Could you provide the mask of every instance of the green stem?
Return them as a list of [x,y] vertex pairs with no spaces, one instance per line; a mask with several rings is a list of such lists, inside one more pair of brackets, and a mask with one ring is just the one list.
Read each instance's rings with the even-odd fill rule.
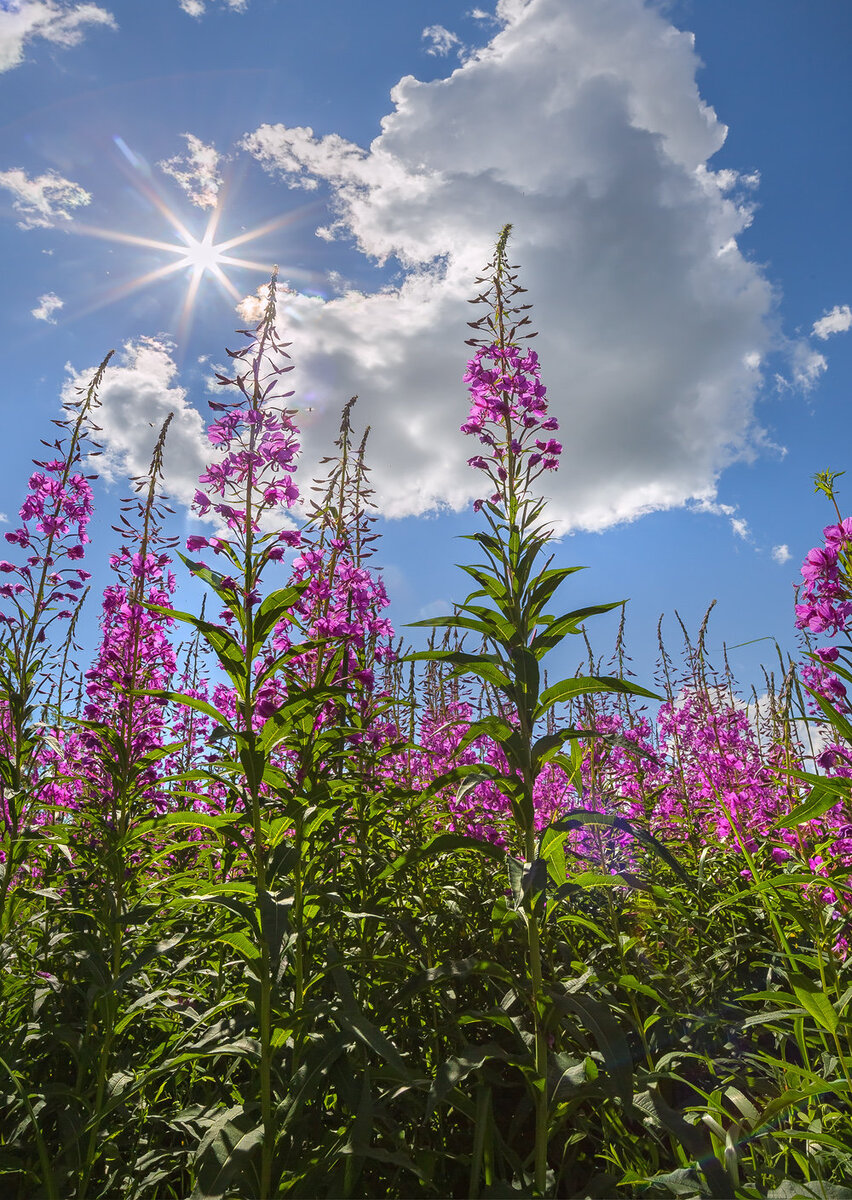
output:
[[105,1016],[103,1037],[98,1058],[98,1068],[90,1134],[86,1154],[83,1177],[78,1193],[78,1200],[85,1200],[97,1155],[97,1143],[103,1116],[102,1111],[108,1070],[114,1035],[118,996],[114,986],[120,972],[122,952],[121,926],[116,922],[113,927],[112,936],[112,984],[104,999]]
[[[528,947],[534,1027],[536,1088],[535,1105],[534,1195],[543,1197],[546,1193],[548,1134],[547,1057],[546,1037],[542,1017],[543,998],[541,956],[538,919],[530,909],[528,913]],[[527,862],[533,862],[535,855],[535,830],[530,827],[525,832]]]

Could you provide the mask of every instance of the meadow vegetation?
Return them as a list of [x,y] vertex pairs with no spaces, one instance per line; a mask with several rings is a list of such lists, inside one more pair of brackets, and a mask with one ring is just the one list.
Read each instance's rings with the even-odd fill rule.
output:
[[[192,505],[205,531],[178,548],[160,486],[168,421],[117,527],[111,582],[101,597],[100,646],[83,670],[77,630],[90,576],[85,568],[100,388],[109,359],[64,416],[35,469],[0,574],[0,1188],[6,1197],[144,1200],[297,1197],[852,1198],[852,888],[852,704],[852,521],[837,508],[834,474],[816,479],[835,511],[820,544],[807,555],[795,614],[802,654],[779,661],[751,702],[707,656],[707,620],[676,661],[661,642],[656,679],[635,681],[622,632],[607,666],[583,646],[587,623],[621,602],[569,610],[572,572],[549,532],[543,490],[561,455],[518,278],[507,257],[507,226],[477,287],[465,431],[477,447],[469,462],[482,481],[463,567],[472,588],[412,651],[395,638],[380,570],[364,439],[353,433],[354,400],[345,406],[338,440],[314,489],[296,482],[300,434],[285,389],[290,357],[277,329],[275,276],[263,316],[232,357],[208,430],[210,456]],[[176,555],[208,591],[200,614],[180,610],[172,567]],[[588,668],[554,681],[547,670],[550,652],[573,639]]]

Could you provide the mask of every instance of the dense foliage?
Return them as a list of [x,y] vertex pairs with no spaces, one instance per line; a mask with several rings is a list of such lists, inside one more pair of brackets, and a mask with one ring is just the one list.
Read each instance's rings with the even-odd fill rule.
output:
[[184,564],[209,590],[200,616],[179,610],[161,478],[167,421],[135,497],[123,507],[95,659],[81,672],[76,627],[89,576],[84,568],[101,366],[33,473],[3,573],[0,656],[0,1174],[4,1196],[43,1198],[501,1197],[852,1197],[852,972],[850,966],[852,711],[852,523],[836,506],[833,474],[817,478],[838,516],[806,559],[796,616],[803,662],[786,662],[751,705],[707,662],[705,624],[677,667],[663,645],[651,688],[631,682],[621,633],[611,667],[550,682],[546,655],[618,602],[565,612],[554,602],[576,568],[560,566],[537,487],[561,455],[516,275],[506,259],[508,226],[482,279],[467,376],[472,406],[462,429],[480,444],[469,465],[482,476],[469,595],[430,627],[429,649],[404,652],[384,614],[389,600],[370,559],[376,544],[364,443],[352,439],[352,400],[311,506],[299,501],[297,416],[279,390],[290,359],[277,331],[274,276],[265,313],[236,353],[208,431],[210,457],[193,505],[208,533],[189,537]]

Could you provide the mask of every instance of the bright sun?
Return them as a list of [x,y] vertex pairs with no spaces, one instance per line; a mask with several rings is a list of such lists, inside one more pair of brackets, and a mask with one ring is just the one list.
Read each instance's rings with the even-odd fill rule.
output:
[[[211,214],[201,238],[194,236],[162,196],[150,176],[150,171],[141,169],[145,164],[120,143],[119,148],[136,169],[131,177],[135,186],[164,217],[178,238],[174,243],[121,231],[89,226],[81,222],[74,222],[74,232],[165,253],[172,260],[108,290],[88,311],[92,311],[140,288],[153,284],[182,271],[187,275],[187,286],[179,318],[178,333],[186,332],[203,278],[210,278],[234,303],[243,298],[223,268],[241,268],[269,275],[272,264],[235,257],[231,251],[297,220],[301,213],[291,212],[217,243],[215,239],[222,210],[221,200]],[[315,273],[294,267],[288,269],[290,274],[303,276],[313,282]]]
[[214,245],[205,238],[202,242],[192,239],[185,251],[184,264],[200,271],[211,270],[219,266],[222,259],[222,248]]

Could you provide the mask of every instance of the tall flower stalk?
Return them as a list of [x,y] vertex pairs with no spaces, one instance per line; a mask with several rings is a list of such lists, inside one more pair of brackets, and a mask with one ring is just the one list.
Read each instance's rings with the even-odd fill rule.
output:
[[118,1034],[122,996],[118,982],[127,964],[128,928],[136,923],[140,868],[146,861],[146,819],[165,804],[157,767],[163,755],[167,716],[164,703],[149,693],[170,686],[176,663],[168,632],[175,621],[168,614],[175,585],[169,552],[174,539],[164,537],[162,527],[165,505],[159,492],[166,436],[172,417],[170,413],[159,433],[148,474],[134,481],[139,498],[124,501],[117,530],[124,542],[109,560],[117,581],[104,589],[100,644],[91,668],[86,672],[83,716],[63,745],[65,775],[77,784],[72,843],[79,881],[74,888],[94,917],[102,939],[105,985],[90,995],[87,1032],[94,1075],[88,1136],[76,1196],[83,1200],[90,1190],[99,1156],[109,1073]]
[[478,655],[457,650],[430,650],[412,656],[449,662],[458,674],[476,675],[496,696],[496,710],[470,723],[458,749],[485,736],[501,751],[496,760],[457,768],[464,780],[459,794],[487,780],[507,797],[515,830],[506,854],[510,886],[524,932],[528,976],[526,994],[533,1025],[534,1060],[531,1075],[535,1120],[532,1174],[535,1195],[546,1195],[549,1111],[547,1021],[550,1004],[543,976],[541,936],[545,915],[546,860],[541,852],[545,831],[538,835],[535,800],[536,782],[552,762],[573,769],[561,748],[576,732],[568,727],[547,733],[547,718],[557,704],[596,691],[620,691],[649,696],[650,692],[620,680],[600,677],[574,678],[543,688],[540,664],[545,655],[568,635],[580,633],[584,619],[612,609],[620,603],[593,606],[554,616],[546,610],[559,585],[579,567],[554,567],[546,548],[552,533],[543,521],[544,500],[535,494],[534,485],[543,473],[556,469],[562,447],[554,437],[559,422],[547,412],[546,390],[540,379],[537,355],[519,344],[535,334],[521,331],[531,320],[516,298],[524,292],[505,255],[511,226],[502,229],[486,274],[475,282],[486,285],[475,301],[487,305],[487,314],[471,324],[478,336],[468,342],[478,348],[464,376],[471,393],[471,409],[462,431],[477,438],[484,449],[468,462],[487,479],[488,495],[474,502],[474,509],[484,517],[487,529],[469,536],[485,555],[484,563],[462,566],[477,586],[452,616],[417,622],[426,626],[469,631],[481,636],[484,648]]
[[[213,536],[192,535],[186,543],[190,552],[208,549],[225,562],[224,572],[200,561],[184,559],[191,571],[212,588],[221,605],[218,623],[177,612],[177,618],[193,626],[213,653],[228,684],[214,688],[215,705],[190,693],[168,693],[165,698],[204,714],[211,722],[219,756],[188,776],[203,779],[228,800],[224,814],[172,813],[165,819],[168,826],[205,825],[243,850],[252,903],[247,903],[244,883],[231,880],[208,899],[239,915],[247,928],[221,939],[241,954],[256,985],[252,1007],[259,1049],[257,1105],[261,1121],[251,1135],[261,1152],[255,1185],[263,1197],[275,1195],[279,1186],[274,1165],[278,1125],[274,1103],[273,1059],[287,1037],[272,1038],[283,1020],[294,1031],[290,1040],[294,1073],[298,1068],[304,995],[306,929],[303,848],[320,766],[328,749],[316,716],[325,703],[334,703],[339,654],[325,657],[320,679],[306,689],[302,664],[317,650],[317,643],[298,641],[304,624],[299,602],[310,581],[306,578],[262,596],[263,571],[300,542],[300,533],[282,525],[282,508],[295,504],[299,494],[293,476],[300,445],[293,411],[283,406],[278,380],[293,367],[276,331],[277,275],[272,274],[265,311],[243,350],[229,352],[236,365],[233,377],[219,376],[220,384],[239,393],[233,401],[210,403],[217,416],[207,432],[214,457],[199,481],[193,505],[199,516],[215,515],[225,531]],[[296,983],[289,1005],[282,1003],[285,946],[293,949]],[[239,1121],[253,1122],[251,1104],[243,1108]]]
[[64,432],[51,443],[43,442],[53,457],[34,461],[38,470],[30,476],[28,494],[20,510],[21,526],[4,534],[6,541],[27,555],[23,563],[0,561],[2,610],[0,640],[0,813],[4,834],[4,865],[0,887],[0,920],[6,922],[6,898],[27,846],[23,834],[43,746],[43,727],[39,722],[40,710],[47,698],[52,660],[49,632],[55,621],[72,620],[89,573],[79,566],[89,539],[87,529],[92,513],[91,474],[86,475],[82,461],[88,447],[92,450],[93,414],[98,404],[98,391],[112,351],[101,362],[87,389],[80,389],[80,399],[66,403],[64,417],[54,423]]

